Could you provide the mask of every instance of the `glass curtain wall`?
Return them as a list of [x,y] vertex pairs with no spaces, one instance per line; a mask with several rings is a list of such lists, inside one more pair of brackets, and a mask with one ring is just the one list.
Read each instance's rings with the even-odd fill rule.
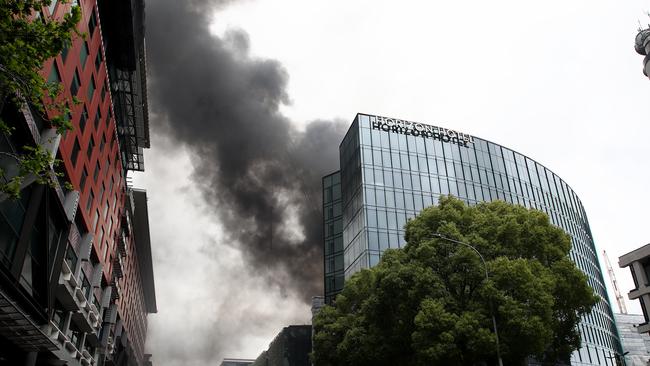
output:
[[323,206],[324,228],[324,247],[325,299],[326,303],[331,304],[332,297],[336,295],[343,287],[343,255],[342,218],[341,179],[340,172],[336,172],[323,178]]
[[603,299],[583,321],[580,326],[584,347],[572,356],[572,365],[616,365],[614,354],[621,351],[619,340],[592,236],[584,209],[579,199],[567,184],[552,172],[528,157],[494,143],[473,137],[467,140],[435,139],[430,136],[417,136],[379,127],[389,119],[359,113],[340,146],[343,211],[344,272],[346,279],[361,269],[373,266],[378,262],[381,254],[386,248],[401,248],[404,244],[404,224],[426,207],[437,203],[439,196],[451,194],[472,205],[482,201],[501,200],[540,210],[548,214],[552,223],[566,231],[572,238],[571,258],[589,278],[589,283]]

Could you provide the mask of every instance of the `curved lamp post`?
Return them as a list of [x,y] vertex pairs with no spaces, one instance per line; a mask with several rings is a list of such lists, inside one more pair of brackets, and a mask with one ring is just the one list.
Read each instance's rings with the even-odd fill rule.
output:
[[[487,265],[485,260],[481,253],[473,246],[470,244],[453,239],[449,238],[437,233],[435,233],[431,236],[441,239],[457,244],[465,246],[471,249],[478,255],[484,266],[485,274],[486,281],[489,281],[489,277]],[[498,362],[498,366],[504,366],[500,354],[499,339],[497,328],[497,324],[493,309],[492,302],[491,298],[489,300],[490,312],[492,319],[496,342],[496,350]]]

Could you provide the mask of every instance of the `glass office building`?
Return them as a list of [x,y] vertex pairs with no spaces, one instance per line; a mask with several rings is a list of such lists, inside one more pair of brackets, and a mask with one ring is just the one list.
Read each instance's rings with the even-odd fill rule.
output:
[[529,158],[497,144],[452,130],[409,121],[370,115],[358,114],[340,145],[340,171],[323,178],[325,253],[325,293],[327,303],[339,292],[345,279],[362,269],[374,266],[385,249],[403,247],[404,243],[404,225],[425,207],[436,204],[440,195],[451,194],[471,204],[483,201],[501,200],[544,211],[553,224],[565,230],[572,238],[571,258],[589,278],[589,283],[602,300],[580,324],[583,347],[572,355],[572,365],[616,365],[615,355],[621,353],[620,343],[594,244],[584,209],[578,197],[566,183],[551,171]]

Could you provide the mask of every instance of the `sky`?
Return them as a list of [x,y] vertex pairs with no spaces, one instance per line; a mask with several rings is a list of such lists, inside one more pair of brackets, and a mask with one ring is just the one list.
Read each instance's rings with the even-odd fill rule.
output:
[[[147,348],[157,365],[218,365],[223,357],[255,358],[285,325],[310,323],[309,299],[323,290],[320,233],[320,176],[337,169],[337,150],[340,139],[357,112],[401,118],[458,130],[507,146],[540,162],[563,178],[582,199],[602,263],[602,249],[607,251],[624,296],[634,287],[628,270],[617,268],[618,257],[649,242],[645,207],[650,206],[647,183],[650,179],[647,105],[650,95],[650,81],[642,73],[642,58],[632,48],[639,24],[647,26],[650,1],[547,1],[542,4],[518,1],[425,2],[421,1],[190,0],[150,0],[146,3],[148,83],[152,147],[145,152],[146,173],[134,174],[134,185],[148,189],[158,313],[150,316]],[[640,313],[638,303],[627,300],[628,311]],[[608,275],[604,274],[613,306],[617,310]]]

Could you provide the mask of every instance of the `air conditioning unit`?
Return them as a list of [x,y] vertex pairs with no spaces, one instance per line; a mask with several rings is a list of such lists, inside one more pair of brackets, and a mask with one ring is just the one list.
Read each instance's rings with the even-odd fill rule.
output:
[[66,340],[64,344],[64,347],[74,355],[76,355],[77,351],[76,347],[73,343],[68,340]]
[[61,273],[65,275],[68,275],[72,273],[72,272],[67,262],[67,261],[64,260],[62,264],[62,268]]
[[77,288],[79,285],[78,281],[72,272],[67,280],[69,284],[72,288]]
[[75,290],[75,296],[80,303],[80,305],[83,309],[84,308],[87,306],[87,300],[81,289],[82,288],[77,287]]

